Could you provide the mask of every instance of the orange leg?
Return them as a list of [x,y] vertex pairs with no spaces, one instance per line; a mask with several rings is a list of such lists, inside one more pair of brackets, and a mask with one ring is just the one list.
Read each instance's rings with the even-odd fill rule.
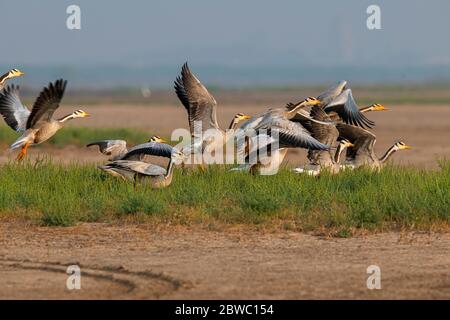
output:
[[27,152],[28,146],[29,148],[30,143],[26,143],[23,147],[22,145],[22,149],[20,153],[17,158],[17,159],[19,162],[23,160]]

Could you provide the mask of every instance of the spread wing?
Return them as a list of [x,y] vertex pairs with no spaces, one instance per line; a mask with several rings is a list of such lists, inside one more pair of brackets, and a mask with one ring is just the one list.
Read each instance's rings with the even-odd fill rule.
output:
[[346,87],[347,83],[345,80],[341,80],[333,86],[329,88],[318,96],[317,95],[317,99],[321,101],[321,102],[320,106],[324,107],[330,103],[344,91]]
[[372,133],[364,129],[351,125],[343,123],[337,123],[336,127],[339,132],[339,138],[343,138],[348,140],[354,144],[354,147],[348,148],[347,151],[347,158],[355,158],[357,154],[365,151],[373,149],[373,146],[376,141],[376,136]]
[[115,168],[135,172],[145,175],[152,176],[167,175],[167,170],[157,165],[152,164],[139,161],[121,160],[117,160],[107,165]]
[[297,122],[301,124],[309,131],[311,131],[311,123],[316,123],[325,126],[332,126],[333,124],[330,119],[325,121],[313,118],[311,114],[305,110],[298,110],[294,117],[290,119],[290,121]]
[[116,157],[126,154],[128,150],[127,149],[127,145],[126,141],[122,140],[100,140],[102,141],[98,141],[90,143],[85,147],[96,146],[98,146],[101,153],[109,156]]
[[335,112],[342,118],[345,123],[350,124],[364,128],[370,128],[374,126],[374,122],[365,117],[356,103],[353,97],[351,89],[346,89],[338,96],[327,105],[323,108],[327,112]]
[[137,155],[147,155],[158,156],[162,157],[171,158],[172,154],[176,149],[169,145],[164,143],[154,142],[149,142],[137,145],[132,148],[124,155],[122,159],[125,160],[129,159],[129,157]]
[[67,81],[60,79],[54,83],[49,83],[49,85],[43,89],[34,104],[30,115],[27,121],[26,129],[31,128],[41,121],[50,121],[55,111],[59,106],[65,91]]
[[280,118],[281,119],[275,119],[269,127],[259,129],[267,129],[269,135],[270,135],[276,139],[276,135],[272,135],[275,131],[278,135],[278,139],[280,147],[284,147],[293,148],[297,147],[316,150],[328,150],[330,147],[318,141],[314,138],[311,135],[301,124],[284,119]]
[[[338,139],[339,133],[337,129],[329,115],[325,112],[321,106],[317,105],[312,107],[310,114],[313,119],[327,123],[331,123],[331,125],[324,125],[320,123],[311,121],[307,121],[306,123],[302,123],[309,132],[310,130],[312,137],[313,137],[320,142],[330,146],[333,146]],[[308,159],[314,164],[316,160],[319,155],[318,151],[312,150],[308,150]]]
[[179,99],[187,110],[189,123],[191,133],[192,137],[196,131],[195,126],[201,125],[201,131],[197,132],[203,132],[208,129],[213,128],[219,129],[216,116],[216,110],[217,104],[214,98],[190,70],[187,63],[182,66],[181,76],[177,77],[174,87],[177,95]]
[[[312,136],[313,137],[320,142],[328,145],[332,145],[337,139],[339,135],[339,133],[335,125],[324,125],[320,123],[316,122],[310,121],[307,126],[308,131],[310,131]],[[313,106],[310,114],[312,118],[319,121],[328,122],[332,122],[331,118],[328,115],[320,106]]]
[[22,103],[19,96],[19,86],[10,85],[0,92],[0,113],[3,117],[6,123],[14,130],[18,132],[26,131],[26,125],[30,112]]

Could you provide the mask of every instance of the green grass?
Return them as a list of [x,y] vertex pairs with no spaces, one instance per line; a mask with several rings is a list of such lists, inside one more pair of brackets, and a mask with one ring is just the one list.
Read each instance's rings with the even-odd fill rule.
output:
[[93,166],[77,165],[65,166],[49,162],[43,163],[6,164],[0,168],[0,216],[30,219],[46,225],[68,226],[84,221],[114,221],[122,219],[133,219],[150,223],[178,224],[215,226],[234,225],[248,225],[265,228],[270,227],[307,231],[324,231],[345,237],[357,230],[425,229],[430,228],[447,229],[450,221],[450,161],[442,161],[440,171],[428,171],[411,168],[387,167],[379,174],[363,170],[347,171],[335,176],[323,175],[319,178],[297,175],[284,169],[276,176],[255,176],[239,173],[230,173],[219,167],[210,167],[206,173],[176,170],[173,185],[165,189],[155,190],[139,187],[135,190],[132,184],[120,181],[101,172]]
[[[81,146],[97,140],[112,139],[121,139],[125,140],[132,145],[145,142],[152,136],[152,133],[133,129],[121,128],[92,128],[68,127],[60,131],[44,144],[47,144],[60,147],[72,144]],[[0,126],[0,142],[9,145],[17,139],[20,135],[6,126]]]

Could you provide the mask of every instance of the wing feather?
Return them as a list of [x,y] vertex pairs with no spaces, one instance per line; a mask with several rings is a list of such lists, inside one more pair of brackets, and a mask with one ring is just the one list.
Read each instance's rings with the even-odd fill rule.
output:
[[335,112],[342,118],[345,123],[350,124],[364,128],[370,128],[374,126],[374,122],[365,117],[356,103],[353,97],[351,89],[346,89],[323,109],[327,112]]
[[139,155],[147,155],[158,156],[162,157],[171,158],[172,154],[176,149],[169,145],[164,143],[152,142],[149,142],[137,145],[130,149],[121,159],[126,160],[132,156]]
[[6,123],[14,130],[18,132],[22,132],[26,130],[27,119],[29,118],[30,112],[28,108],[23,105],[20,99],[19,92],[19,86],[11,85],[0,92],[0,113],[3,117]]
[[139,161],[121,160],[117,160],[107,165],[115,168],[138,173],[145,175],[152,176],[158,176],[167,174],[167,170],[157,165],[143,162]]
[[324,107],[330,103],[343,92],[347,84],[346,80],[341,80],[333,86],[329,88],[318,96],[317,95],[317,99],[321,101],[321,102],[320,106]]
[[283,119],[276,119],[270,127],[266,128],[270,134],[274,137],[272,132],[277,131],[280,147],[296,148],[297,147],[315,150],[328,150],[330,147],[316,140],[301,124],[287,120]]
[[49,121],[52,117],[55,111],[59,106],[65,91],[65,89],[68,81],[61,79],[55,81],[55,83],[49,83],[49,85],[43,89],[34,104],[30,115],[27,121],[27,129],[31,128],[41,121]]
[[199,130],[195,130],[195,125],[201,124],[202,128],[201,133],[208,129],[213,128],[219,129],[217,121],[216,110],[217,104],[214,98],[197,78],[190,70],[187,63],[185,63],[182,68],[181,75],[177,77],[174,85],[175,91],[179,99],[187,111],[190,129],[192,135]]
[[[339,133],[335,125],[325,125],[315,122],[311,121],[309,124],[309,129],[307,128],[311,133],[312,136],[320,142],[328,145],[332,145],[337,139],[339,135]],[[320,106],[314,106],[311,110],[311,117],[316,120],[326,122],[332,122],[331,118],[328,115]]]
[[359,152],[364,152],[362,151],[368,147],[372,149],[377,137],[372,133],[366,130],[359,127],[343,123],[337,123],[336,127],[339,132],[339,139],[346,139],[353,143],[355,147],[347,148],[347,157],[354,159]]
[[102,141],[98,141],[90,143],[85,147],[96,146],[98,146],[101,153],[110,156],[114,157],[112,158],[118,157],[127,153],[127,142],[123,140],[100,140]]

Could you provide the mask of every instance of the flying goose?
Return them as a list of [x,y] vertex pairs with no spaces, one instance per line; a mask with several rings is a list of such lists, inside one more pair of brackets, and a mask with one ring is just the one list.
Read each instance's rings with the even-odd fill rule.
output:
[[22,103],[19,96],[19,86],[7,86],[0,94],[0,113],[4,118],[5,122],[14,130],[18,132],[22,132],[22,136],[15,141],[10,147],[11,150],[21,147],[21,151],[17,158],[20,162],[24,158],[30,145],[35,145],[43,143],[54,135],[59,130],[64,126],[67,121],[77,118],[82,118],[90,116],[82,110],[77,110],[70,114],[58,119],[53,119],[53,114],[59,106],[64,94],[67,83],[67,81],[61,79],[49,84],[49,85],[43,89],[38,97],[35,101],[31,112]]
[[363,114],[366,110],[362,111],[355,102],[351,89],[347,87],[347,81],[344,80],[340,81],[334,86],[326,90],[317,97],[321,102],[319,105],[326,111],[334,121],[338,119],[342,120],[344,123],[351,124],[364,128],[370,128],[374,126],[374,122],[366,118]]
[[[326,126],[332,124],[313,119],[307,113],[300,113],[303,108],[320,104],[319,100],[313,97],[309,97],[296,104],[288,104],[284,107],[278,108],[272,108],[254,118],[241,126],[241,130],[236,134],[238,141],[238,154],[247,158],[244,164],[232,170],[243,171],[249,169],[253,172],[258,172],[264,174],[270,174],[277,171],[287,153],[288,148],[305,148],[315,150],[328,150],[329,146],[320,142],[312,136],[310,132],[300,123],[292,120],[295,117],[302,116],[302,119],[320,123]],[[250,165],[247,162],[248,159],[253,160],[249,155],[259,154],[261,148],[266,148],[266,145],[259,146],[250,144],[259,139],[248,139],[247,137],[257,137],[261,135],[266,135],[271,137],[268,139],[261,139],[267,141],[271,145],[271,149],[264,160],[265,164],[259,161]]]
[[[216,112],[217,108],[217,102],[200,81],[191,71],[187,63],[182,66],[181,75],[177,77],[174,86],[177,96],[187,111],[190,131],[192,140],[191,145],[184,148],[182,150],[186,157],[191,154],[202,155],[207,150],[212,153],[220,144],[225,145],[227,136],[223,130],[218,125]],[[233,118],[228,129],[235,130],[240,122],[250,119],[250,116],[238,112]],[[217,135],[210,134],[207,137],[204,135],[207,130],[215,130]]]
[[375,154],[374,147],[376,141],[376,137],[372,132],[355,126],[343,123],[337,123],[336,126],[339,132],[340,137],[349,141],[355,145],[347,150],[347,156],[346,165],[351,168],[356,168],[362,166],[367,166],[375,170],[381,169],[382,167],[392,154],[399,150],[405,150],[413,148],[404,143],[403,141],[399,141],[393,144],[380,158]]

